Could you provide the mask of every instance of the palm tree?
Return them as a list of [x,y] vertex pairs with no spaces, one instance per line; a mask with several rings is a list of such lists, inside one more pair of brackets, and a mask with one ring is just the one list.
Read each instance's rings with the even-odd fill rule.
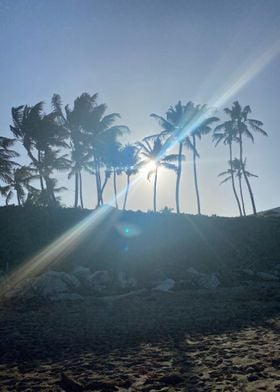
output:
[[107,173],[113,174],[113,184],[115,204],[116,208],[118,208],[117,184],[117,175],[120,175],[123,169],[122,166],[122,155],[121,144],[117,142],[112,142],[103,146],[102,153],[102,159],[106,166],[106,177],[110,177],[111,176]]
[[66,127],[69,133],[70,142],[69,144],[71,151],[71,158],[70,171],[67,179],[69,179],[75,176],[74,207],[78,207],[80,197],[80,205],[83,209],[82,173],[82,170],[88,170],[88,164],[91,157],[89,145],[88,145],[85,131],[83,127],[86,118],[94,105],[96,106],[97,94],[91,95],[84,93],[75,99],[72,110],[67,104],[65,107],[65,114],[62,108],[61,98],[58,94],[54,94],[52,98],[52,105],[54,110],[57,114],[61,124]]
[[193,164],[194,180],[195,188],[197,203],[197,207],[198,215],[201,215],[201,208],[199,192],[197,175],[196,158],[200,156],[197,151],[197,147],[196,138],[201,139],[203,135],[205,135],[211,132],[211,125],[215,122],[219,120],[219,118],[214,116],[210,117],[207,117],[209,110],[206,105],[197,105],[193,107],[194,114],[192,122],[194,123],[193,129],[191,131],[193,160]]
[[30,182],[39,178],[35,170],[30,167],[24,166],[12,169],[12,174],[9,178],[9,183],[7,186],[1,187],[1,194],[6,197],[6,206],[13,197],[15,191],[17,200],[19,206],[23,205],[26,193],[25,190],[29,188]]
[[244,200],[242,182],[242,164],[240,160],[236,158],[234,158],[232,162],[232,167],[235,173],[236,173],[236,177],[238,178],[239,190],[240,197],[242,208],[243,215],[246,216],[246,213]]
[[151,116],[158,120],[163,130],[162,135],[169,138],[166,145],[170,149],[179,143],[178,160],[178,166],[176,184],[176,209],[178,214],[180,212],[179,199],[181,174],[182,170],[182,159],[183,145],[193,152],[195,189],[196,189],[198,212],[200,215],[200,203],[197,178],[196,163],[196,158],[198,154],[195,146],[197,137],[201,138],[202,134],[210,132],[210,125],[219,118],[215,117],[207,117],[209,111],[205,105],[195,105],[191,101],[184,105],[183,106],[180,100],[175,106],[171,106],[166,113],[166,119],[153,113]]
[[130,187],[130,177],[133,175],[137,174],[139,169],[139,163],[140,159],[139,156],[139,150],[136,145],[127,144],[124,147],[121,151],[121,154],[122,168],[127,177],[127,183],[124,200],[123,206],[123,210],[127,209],[126,208],[127,200]]
[[[248,117],[249,113],[251,113],[251,109],[249,105],[245,105],[243,109],[237,100],[233,104],[231,109],[227,108],[224,109],[226,114],[230,115],[232,127],[235,131],[238,139],[239,149],[239,158],[240,162],[244,162],[243,155],[243,136],[248,137],[254,143],[254,137],[252,132],[256,132],[261,134],[267,137],[267,133],[262,129],[263,124],[261,121],[249,118]],[[249,192],[252,205],[253,213],[255,214],[257,213],[253,193],[247,176],[245,170],[244,165],[242,165],[242,172]]]
[[213,137],[213,141],[215,144],[215,148],[221,141],[225,145],[229,145],[229,155],[230,171],[232,187],[234,195],[238,208],[240,216],[242,216],[242,213],[240,201],[236,190],[234,175],[234,171],[232,163],[233,162],[232,153],[232,148],[233,142],[237,140],[236,132],[232,125],[232,121],[227,121],[219,125],[214,129]]
[[51,180],[47,174],[51,172],[49,167],[45,168],[44,163],[48,162],[48,166],[52,164],[47,157],[51,152],[53,147],[62,148],[68,147],[66,140],[68,136],[68,133],[66,129],[60,122],[57,112],[53,111],[46,115],[43,110],[43,102],[40,102],[33,106],[22,105],[16,108],[12,108],[12,113],[13,125],[10,126],[11,131],[16,138],[21,141],[26,150],[28,155],[31,160],[33,165],[39,171],[41,189],[42,191],[46,188],[50,204],[55,203],[55,197],[52,191],[51,184]]
[[[101,169],[104,165],[102,161],[102,157],[107,144],[113,144],[117,141],[117,137],[129,131],[128,127],[121,125],[114,125],[115,121],[121,117],[118,113],[105,114],[107,109],[106,104],[97,104],[98,94],[91,95],[87,93],[84,93],[74,101],[74,108],[72,111],[66,105],[67,119],[68,123],[66,122],[68,128],[70,128],[70,132],[73,149],[77,151],[73,158],[77,161],[74,170],[77,174],[76,179],[76,185],[78,182],[77,178],[82,168],[95,175],[96,180],[97,200],[97,206],[103,203],[102,193],[109,177],[108,173],[105,169],[105,179],[102,186]],[[58,104],[58,112],[61,111]],[[81,159],[77,162],[78,156]],[[75,195],[75,205],[77,197]],[[76,189],[76,195],[78,192]],[[80,173],[79,178],[81,179]]]
[[[171,163],[178,161],[178,154],[172,154],[166,155],[166,146],[162,141],[160,136],[156,137],[145,137],[142,142],[137,142],[137,146],[140,148],[143,159],[139,164],[142,167],[146,167],[149,169],[147,177],[148,181],[154,173],[153,199],[153,209],[155,213],[156,211],[157,188],[158,172],[159,168],[162,167],[177,172],[178,169],[176,164]],[[184,155],[181,155],[180,160],[184,159]],[[153,144],[150,143],[152,140]]]
[[228,176],[220,183],[220,185],[232,179],[233,174],[234,175],[238,178],[239,182],[239,189],[243,208],[244,216],[246,216],[245,206],[243,196],[242,186],[241,183],[241,179],[244,174],[249,178],[249,177],[253,177],[257,178],[258,176],[246,170],[246,158],[242,165],[239,159],[235,158],[231,163],[229,160],[229,167],[226,171],[222,172],[217,176],[222,177]]
[[20,155],[14,150],[10,148],[15,144],[15,140],[0,136],[0,178],[3,182],[7,183],[10,181],[10,177],[12,173],[13,168],[18,165],[15,161],[11,160],[14,158],[18,157]]

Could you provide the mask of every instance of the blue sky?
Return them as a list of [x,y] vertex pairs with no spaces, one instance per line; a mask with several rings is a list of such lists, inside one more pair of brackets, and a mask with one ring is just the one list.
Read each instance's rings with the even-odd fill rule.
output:
[[[219,102],[221,108],[228,106],[237,98],[242,105],[249,104],[252,109],[252,117],[263,121],[269,137],[256,136],[255,144],[246,143],[245,148],[249,170],[260,176],[252,182],[258,210],[279,206],[280,186],[278,182],[280,134],[279,130],[280,88],[280,2],[276,0],[248,0],[244,1],[212,0],[195,1],[167,0],[0,0],[0,133],[9,136],[10,107],[25,104],[31,105],[41,100],[49,104],[53,92],[61,94],[64,103],[72,104],[74,99],[83,92],[99,93],[101,102],[108,103],[108,111],[121,113],[121,122],[129,126],[132,132],[127,139],[132,142],[158,130],[156,122],[149,117],[150,113],[164,114],[167,109],[179,100],[210,104]],[[214,148],[209,135],[199,146],[201,156],[198,167],[203,212],[208,214],[235,215],[237,211],[229,184],[220,186],[217,174],[225,169],[227,164],[227,150],[222,147]],[[166,206],[175,208],[175,176],[163,170],[159,173],[158,208]],[[192,213],[196,211],[191,164],[188,158],[184,166],[181,197],[182,209]],[[129,195],[128,208],[146,210],[152,208],[152,184],[145,180]],[[94,179],[85,176],[86,205],[91,208],[95,203]],[[73,183],[67,183],[69,190],[63,197],[68,204],[73,203]],[[112,184],[108,184],[106,198],[110,201]],[[118,178],[120,190],[124,184],[124,179]],[[220,118],[225,117],[220,110]]]

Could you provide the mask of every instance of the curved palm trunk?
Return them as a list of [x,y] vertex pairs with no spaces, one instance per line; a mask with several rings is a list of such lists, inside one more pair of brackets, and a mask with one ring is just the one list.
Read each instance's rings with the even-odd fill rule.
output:
[[117,190],[116,181],[116,170],[114,167],[113,174],[113,181],[114,189],[115,205],[118,210]]
[[178,168],[176,182],[176,209],[177,213],[180,213],[179,199],[180,183],[182,167],[182,154],[183,144],[181,141],[179,144],[178,162]]
[[241,174],[240,172],[238,176],[239,184],[239,190],[240,196],[242,207],[242,211],[244,216],[246,216],[246,213],[244,199],[243,195],[242,182]]
[[231,178],[233,191],[235,196],[239,211],[240,215],[241,216],[242,216],[242,212],[240,202],[237,193],[235,185],[233,169],[232,162],[232,145],[233,144],[229,143],[230,156],[230,160]]
[[200,197],[199,195],[198,182],[197,176],[196,161],[196,140],[195,136],[192,137],[193,141],[193,148],[194,146],[193,153],[193,163],[194,179],[196,195],[197,203],[198,215],[201,215]]
[[80,193],[80,198],[81,208],[84,208],[83,203],[83,199],[82,184],[82,176],[80,171],[79,173],[79,177]]
[[126,208],[127,199],[130,186],[130,175],[127,175],[127,183],[125,195],[123,207],[123,210],[127,209]]
[[78,204],[78,188],[79,184],[78,179],[78,174],[76,171],[75,176],[75,195],[74,204],[74,208],[77,208]]
[[239,133],[239,137],[240,155],[240,159],[242,170],[244,177],[249,193],[251,201],[253,212],[254,216],[255,215],[257,214],[255,202],[251,186],[247,175],[244,167],[243,160],[243,146],[242,135],[240,131]]
[[154,182],[154,189],[153,204],[154,212],[156,212],[156,201],[157,185],[158,169],[159,168],[156,168]]
[[104,182],[101,189],[102,203],[103,205],[103,193],[106,185],[108,181],[109,178],[106,174],[104,181]]

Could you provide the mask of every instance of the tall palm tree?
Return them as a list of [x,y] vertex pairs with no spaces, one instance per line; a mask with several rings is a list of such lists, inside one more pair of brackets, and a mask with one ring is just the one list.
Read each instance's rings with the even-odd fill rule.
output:
[[200,201],[198,188],[196,164],[196,158],[198,154],[195,146],[197,137],[201,137],[205,133],[210,132],[210,125],[219,118],[215,117],[209,117],[209,111],[205,105],[195,105],[190,100],[186,105],[182,105],[180,100],[175,106],[171,106],[166,113],[166,119],[153,113],[151,116],[159,121],[160,124],[163,129],[162,135],[169,138],[166,145],[169,149],[178,144],[179,145],[178,158],[178,166],[176,184],[176,209],[178,214],[180,211],[179,199],[180,189],[180,184],[182,168],[182,161],[183,149],[184,145],[188,149],[193,152],[194,168],[194,177],[198,208],[198,213],[200,213]]
[[[113,184],[115,204],[116,208],[118,208],[118,204],[117,183],[117,175],[121,174],[123,169],[122,164],[122,153],[121,144],[118,142],[112,142],[103,146],[102,157],[104,164],[105,162],[106,168],[106,173],[111,173],[113,176]],[[105,175],[108,176],[108,174]]]
[[236,158],[234,158],[232,162],[232,168],[234,171],[238,180],[239,187],[239,191],[242,208],[243,215],[246,216],[246,212],[244,198],[243,194],[242,179],[242,164],[240,160]]
[[51,152],[53,148],[64,148],[68,146],[66,140],[68,137],[68,133],[65,127],[59,122],[58,114],[54,111],[46,115],[43,110],[43,102],[39,102],[38,104],[31,106],[23,105],[12,109],[12,114],[13,124],[10,128],[14,136],[23,144],[32,163],[39,173],[41,189],[42,191],[46,188],[50,204],[55,203],[55,197],[52,191],[51,184],[51,180],[48,176],[50,170],[43,165],[47,162],[49,166],[51,163],[47,157]]
[[57,114],[61,124],[66,127],[69,133],[70,142],[69,145],[71,152],[71,160],[70,171],[68,177],[68,179],[75,177],[74,207],[78,207],[80,197],[80,205],[83,209],[82,173],[82,171],[88,169],[88,163],[91,157],[90,150],[87,140],[86,133],[84,127],[85,118],[89,117],[89,113],[97,102],[97,94],[91,95],[84,93],[75,99],[72,110],[69,105],[65,105],[65,112],[63,111],[62,106],[61,98],[58,94],[54,94],[52,98],[52,105],[54,110]]
[[39,178],[34,169],[30,167],[25,166],[21,166],[13,169],[12,174],[9,178],[9,182],[7,186],[1,187],[1,191],[2,195],[6,197],[6,204],[7,206],[14,195],[14,191],[16,194],[17,202],[19,206],[23,205],[26,194],[26,189],[27,191],[31,181]]
[[18,165],[18,164],[12,160],[20,155],[14,150],[12,148],[15,142],[15,140],[0,136],[0,180],[1,180],[6,183],[9,182],[12,171],[14,167]]
[[[235,129],[236,134],[238,138],[239,150],[239,156],[240,162],[244,162],[243,155],[243,137],[248,137],[254,143],[254,137],[252,132],[259,133],[267,137],[267,133],[262,129],[263,124],[261,121],[249,118],[247,116],[251,113],[251,109],[249,105],[247,105],[242,108],[238,101],[235,101],[230,109],[225,107],[225,113],[229,115],[231,119],[232,128]],[[253,212],[255,214],[257,213],[256,208],[254,196],[243,164],[242,166],[242,171],[249,193],[251,201]]]
[[82,143],[86,145],[89,152],[85,154],[87,163],[89,158],[93,159],[88,164],[89,167],[94,169],[89,172],[94,173],[96,179],[97,201],[97,206],[103,203],[102,196],[102,189],[106,183],[108,178],[108,174],[105,170],[105,180],[102,186],[101,169],[103,165],[102,158],[104,154],[104,147],[106,150],[106,145],[117,142],[117,137],[120,136],[129,131],[128,127],[121,125],[114,125],[116,121],[121,116],[117,113],[106,114],[107,106],[104,104],[97,104],[97,94],[91,96],[87,93],[83,93],[76,101],[77,112],[79,113],[78,120],[79,125],[83,138]]
[[220,184],[220,185],[230,180],[232,180],[231,179],[233,175],[237,177],[239,181],[239,188],[244,214],[245,217],[246,215],[245,206],[243,196],[243,194],[241,182],[242,174],[243,176],[245,171],[247,178],[253,177],[257,178],[258,176],[246,170],[246,158],[242,165],[239,159],[235,158],[231,163],[229,160],[229,167],[226,171],[222,172],[217,176],[221,177],[225,177],[223,181]]
[[222,142],[224,145],[228,145],[229,147],[229,160],[230,166],[231,182],[234,195],[238,208],[240,216],[242,216],[242,211],[240,201],[236,190],[233,165],[232,147],[233,143],[237,140],[236,130],[233,126],[231,121],[226,121],[219,125],[214,129],[213,138],[213,142],[215,143],[215,147]]
[[123,210],[127,209],[126,208],[127,200],[130,187],[130,177],[133,175],[137,174],[139,169],[139,163],[140,159],[139,156],[139,150],[136,145],[127,144],[122,148],[121,153],[122,168],[127,177],[127,182],[124,200],[123,206]]
[[[157,138],[151,137],[144,138],[142,142],[137,142],[137,145],[140,149],[143,159],[140,163],[141,167],[147,167],[149,170],[147,175],[148,181],[152,175],[154,175],[153,196],[153,209],[155,213],[156,211],[157,190],[158,170],[162,167],[177,172],[178,168],[173,162],[177,162],[179,158],[177,154],[172,154],[166,155],[166,146],[162,141],[160,136],[156,137]],[[180,160],[184,159],[184,155],[181,155]],[[151,168],[149,169],[149,165]]]
[[197,139],[201,139],[203,135],[205,135],[211,132],[213,123],[219,120],[219,118],[214,116],[209,116],[209,108],[205,105],[195,105],[193,108],[192,126],[190,125],[191,130],[190,134],[191,134],[192,145],[193,163],[194,181],[197,203],[197,207],[198,215],[201,215],[201,205],[198,184],[196,160],[199,156],[197,149]]

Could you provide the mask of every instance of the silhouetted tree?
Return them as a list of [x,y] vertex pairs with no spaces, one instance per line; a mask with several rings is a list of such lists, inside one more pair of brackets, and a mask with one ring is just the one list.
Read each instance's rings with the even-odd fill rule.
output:
[[238,178],[239,182],[239,186],[240,194],[242,202],[244,214],[245,217],[246,215],[245,206],[243,196],[241,181],[241,177],[246,173],[247,178],[252,177],[253,177],[257,178],[258,176],[252,173],[251,173],[245,168],[246,164],[246,159],[242,165],[240,161],[240,160],[236,158],[231,162],[229,160],[229,167],[226,171],[222,172],[217,176],[221,177],[225,177],[223,181],[219,184],[222,184],[232,179],[232,176],[236,176]]
[[8,205],[10,201],[13,197],[15,192],[16,196],[18,205],[21,206],[24,202],[25,196],[31,181],[39,178],[40,177],[36,174],[36,170],[26,166],[22,166],[12,169],[11,175],[9,177],[8,185],[1,187],[1,194],[6,197],[6,205]]
[[[25,105],[16,108],[12,108],[12,113],[13,125],[10,126],[11,131],[16,138],[21,141],[26,150],[28,155],[36,169],[38,170],[40,178],[41,190],[46,188],[50,206],[51,205],[56,203],[55,197],[51,187],[51,179],[48,177],[51,172],[50,167],[51,163],[49,157],[52,153],[53,147],[62,148],[68,147],[66,141],[68,135],[67,131],[58,119],[58,114],[54,111],[46,115],[43,110],[43,102],[40,102],[32,107]],[[44,166],[48,162],[48,167]],[[60,152],[56,149],[56,153]]]
[[242,213],[240,201],[237,193],[235,185],[234,172],[232,164],[233,157],[232,156],[232,148],[233,142],[237,140],[236,131],[234,127],[233,129],[232,123],[231,121],[227,121],[219,125],[214,129],[213,137],[213,141],[215,144],[215,148],[221,141],[225,145],[229,145],[229,158],[231,179],[232,187],[238,208],[240,216],[242,216]]
[[137,174],[139,169],[139,162],[140,162],[138,146],[127,144],[121,150],[122,171],[126,174],[127,178],[127,182],[124,200],[123,206],[123,210],[127,209],[126,208],[127,199],[130,187],[130,177]]
[[[240,162],[244,162],[243,155],[243,137],[248,137],[254,143],[254,138],[252,132],[256,132],[261,134],[267,137],[267,133],[261,128],[264,125],[261,121],[249,118],[248,117],[249,113],[251,113],[251,109],[249,105],[246,105],[243,109],[237,100],[232,105],[231,109],[227,108],[224,109],[226,114],[230,116],[231,120],[230,120],[232,128],[235,130],[239,145],[239,156]],[[247,176],[243,164],[242,166],[242,170],[245,181],[249,192],[253,210],[254,215],[257,213],[253,193]]]
[[197,200],[198,212],[200,215],[200,201],[198,188],[196,164],[196,158],[198,154],[195,146],[197,137],[201,138],[204,133],[207,133],[211,130],[210,125],[219,118],[215,117],[209,117],[207,106],[195,105],[191,101],[184,105],[183,106],[180,100],[176,105],[169,108],[166,114],[166,119],[153,113],[151,116],[157,119],[163,129],[162,135],[169,137],[167,144],[167,148],[171,148],[179,143],[177,179],[176,182],[176,209],[178,214],[180,212],[179,199],[180,183],[182,167],[182,158],[183,146],[193,152],[194,178]]
[[[141,162],[141,166],[150,169],[147,176],[148,181],[154,173],[154,180],[153,205],[153,209],[156,213],[157,183],[158,175],[158,171],[160,167],[175,171],[177,174],[177,166],[171,162],[178,162],[178,154],[172,154],[166,155],[166,146],[162,141],[160,136],[159,136],[155,138],[154,137],[150,138],[151,137],[144,138],[142,142],[138,142],[137,145],[141,149],[141,153],[144,158]],[[184,155],[181,155],[180,160],[184,159]],[[151,168],[148,166],[152,164]]]
[[7,183],[10,181],[10,177],[12,173],[13,168],[18,165],[13,159],[19,156],[19,154],[14,150],[11,148],[14,146],[15,140],[0,136],[0,178],[3,182]]

